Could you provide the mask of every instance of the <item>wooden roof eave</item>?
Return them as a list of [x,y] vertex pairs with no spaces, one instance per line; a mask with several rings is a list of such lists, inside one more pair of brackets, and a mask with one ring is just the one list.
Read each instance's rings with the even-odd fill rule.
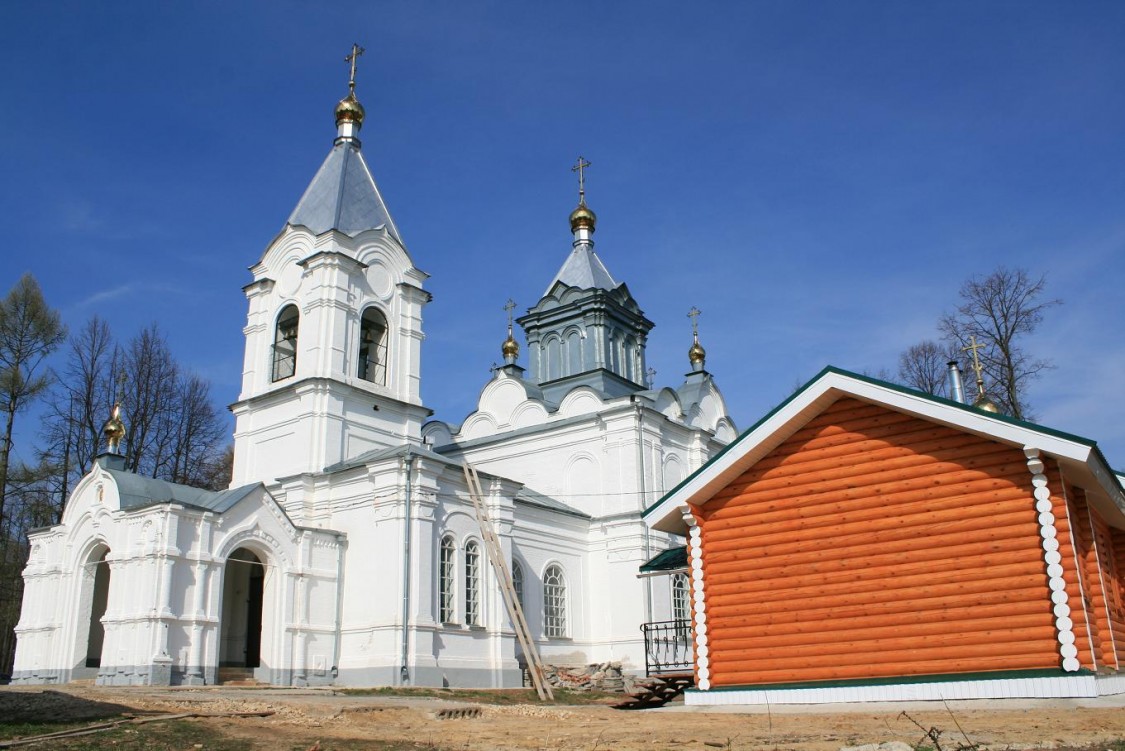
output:
[[1113,526],[1125,528],[1125,493],[1120,482],[1092,441],[973,408],[969,406],[870,378],[829,367],[783,402],[642,514],[644,519],[653,529],[683,535],[688,528],[682,514],[693,506],[701,506],[836,400],[845,396],[917,416],[923,419],[1022,449],[1032,448],[1059,461],[1070,480],[1086,489],[1094,505]]

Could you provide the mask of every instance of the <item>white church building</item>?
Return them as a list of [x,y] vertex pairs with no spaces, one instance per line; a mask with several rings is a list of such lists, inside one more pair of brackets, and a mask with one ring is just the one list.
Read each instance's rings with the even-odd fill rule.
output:
[[572,249],[560,244],[561,267],[538,302],[515,320],[527,337],[526,368],[511,332],[501,348],[504,361],[481,390],[477,406],[460,424],[432,421],[420,395],[426,275],[409,254],[364,159],[359,138],[365,112],[354,96],[354,68],[350,92],[335,108],[337,134],[331,150],[281,230],[251,269],[241,394],[232,408],[235,418],[233,481],[228,491],[212,492],[128,473],[115,451],[106,452],[74,489],[59,525],[32,532],[13,683],[60,683],[87,678],[106,685],[213,684],[228,667],[273,685],[404,685],[500,687],[521,685],[524,662],[474,515],[461,464],[474,465],[543,661],[567,666],[619,660],[627,671],[644,672],[645,650],[640,625],[688,613],[686,588],[669,576],[638,577],[639,566],[682,540],[647,528],[640,513],[737,436],[697,338],[689,351],[689,374],[677,388],[647,384],[646,337],[653,325],[625,285],[613,277],[594,251],[595,218],[583,195],[571,216]]

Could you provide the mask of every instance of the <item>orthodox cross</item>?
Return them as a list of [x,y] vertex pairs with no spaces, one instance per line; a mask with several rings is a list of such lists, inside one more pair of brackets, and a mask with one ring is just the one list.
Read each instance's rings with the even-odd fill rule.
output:
[[970,335],[970,346],[961,349],[964,351],[971,351],[973,360],[973,369],[976,375],[976,380],[980,397],[984,395],[983,378],[982,374],[983,368],[979,360],[978,350],[983,349],[985,345],[978,343],[975,339],[975,335]]
[[513,315],[512,311],[515,309],[516,305],[513,300],[510,298],[504,306],[505,311],[507,312],[508,320],[508,331],[510,337],[513,329]]
[[646,372],[647,378],[647,385],[649,389],[653,389],[655,382],[655,377],[657,373],[656,368],[649,367]]
[[700,310],[693,306],[688,313],[687,316],[692,319],[693,337],[698,338],[698,317],[702,314]]
[[357,60],[360,55],[364,54],[365,50],[357,44],[353,43],[352,52],[343,59],[350,64],[349,90],[354,93]]
[[579,156],[576,165],[571,168],[572,172],[577,172],[579,179],[579,202],[581,205],[585,205],[584,177],[584,170],[592,165],[590,162],[585,160],[582,156]]

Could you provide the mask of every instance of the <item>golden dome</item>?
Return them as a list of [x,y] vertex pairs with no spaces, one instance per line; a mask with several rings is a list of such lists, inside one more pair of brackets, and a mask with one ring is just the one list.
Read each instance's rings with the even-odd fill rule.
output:
[[585,228],[594,231],[596,223],[596,215],[583,201],[570,215],[569,220],[572,233],[576,231],[580,228]]
[[999,406],[985,395],[981,395],[973,404],[974,407],[983,411],[999,414],[1001,413]]
[[506,359],[508,358],[515,359],[519,353],[519,345],[509,333],[508,338],[502,343],[502,354]]
[[115,404],[112,410],[111,415],[102,428],[102,432],[107,442],[109,451],[116,453],[120,443],[125,435],[125,427],[123,422],[120,418],[120,405]]
[[689,361],[694,365],[703,364],[705,360],[706,354],[705,350],[699,342],[695,340],[689,350]]
[[354,92],[350,92],[347,96],[338,103],[335,109],[335,118],[337,127],[344,122],[354,122],[357,126],[361,126],[365,116],[365,110],[358,100],[354,97]]

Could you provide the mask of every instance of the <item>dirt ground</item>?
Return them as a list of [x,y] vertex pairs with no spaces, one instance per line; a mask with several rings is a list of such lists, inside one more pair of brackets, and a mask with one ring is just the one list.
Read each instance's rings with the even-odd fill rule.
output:
[[209,718],[200,720],[245,749],[306,749],[319,740],[321,751],[337,748],[408,748],[454,750],[592,750],[649,751],[656,749],[799,749],[835,751],[843,747],[899,741],[915,746],[935,746],[910,718],[926,728],[938,728],[940,749],[950,751],[973,743],[992,749],[1084,748],[1125,750],[1125,696],[1094,700],[1019,700],[939,703],[840,705],[813,707],[780,706],[740,711],[686,707],[674,704],[657,710],[623,711],[600,705],[499,704],[464,700],[476,697],[355,696],[330,690],[209,688],[203,689],[125,689],[65,686],[52,690],[0,687],[0,723],[84,721],[118,716],[123,712],[275,712],[264,718]]

